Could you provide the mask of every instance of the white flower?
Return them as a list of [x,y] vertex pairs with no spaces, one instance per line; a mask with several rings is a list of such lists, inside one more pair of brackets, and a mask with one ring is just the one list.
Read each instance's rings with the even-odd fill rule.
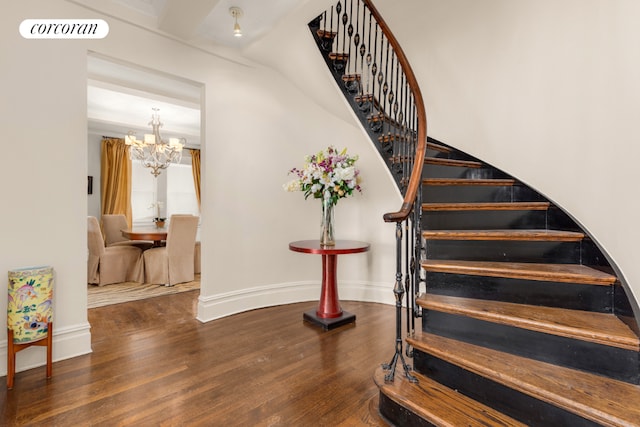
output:
[[338,181],[349,181],[354,179],[355,175],[355,168],[353,167],[338,167],[340,168],[336,168],[335,173],[334,171],[336,177],[335,180]]

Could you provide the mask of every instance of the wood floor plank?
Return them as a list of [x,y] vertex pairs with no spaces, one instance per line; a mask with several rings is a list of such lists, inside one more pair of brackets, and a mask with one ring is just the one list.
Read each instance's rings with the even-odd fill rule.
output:
[[195,320],[198,292],[193,291],[89,310],[93,353],[54,363],[52,379],[45,381],[44,366],[17,373],[13,391],[0,386],[0,426],[41,425],[229,425],[330,425],[387,426],[371,402],[379,393],[371,375],[379,364],[388,361],[395,349],[395,307],[382,304],[342,301],[342,308],[358,315],[356,323],[326,332],[302,320],[303,312],[316,306],[316,301],[254,310],[205,323]]
[[418,332],[415,336],[407,339],[411,346],[516,390],[560,407],[603,425],[625,427],[640,426],[640,386],[610,379],[600,376],[545,363],[426,333]]
[[529,305],[487,300],[432,294],[426,294],[417,299],[417,303],[425,309],[466,316],[477,319],[539,332],[611,346],[634,351],[640,351],[640,344],[638,338],[628,326],[612,314]]
[[513,262],[493,262],[458,260],[424,260],[421,264],[425,271],[459,274],[532,280],[587,284],[610,286],[616,282],[616,276],[582,265],[572,264],[517,263]]

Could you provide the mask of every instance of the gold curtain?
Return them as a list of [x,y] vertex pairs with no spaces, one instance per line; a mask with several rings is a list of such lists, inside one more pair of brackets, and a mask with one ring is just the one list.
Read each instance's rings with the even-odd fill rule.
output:
[[101,154],[101,210],[102,214],[125,214],[130,228],[132,224],[131,193],[132,173],[131,161],[128,155],[128,148],[122,138],[110,138],[104,137],[102,141]]
[[195,190],[199,207],[200,207],[201,201],[200,182],[201,184],[200,173],[200,150],[196,149],[190,149],[190,152],[192,160],[192,171],[194,182]]

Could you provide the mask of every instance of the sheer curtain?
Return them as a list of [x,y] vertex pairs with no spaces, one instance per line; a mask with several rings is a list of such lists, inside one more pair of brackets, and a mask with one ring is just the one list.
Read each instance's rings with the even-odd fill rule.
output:
[[131,161],[128,155],[128,148],[122,138],[113,138],[103,137],[101,149],[101,214],[125,214],[130,228],[132,223],[131,194]]
[[190,149],[190,152],[192,160],[192,172],[194,181],[194,185],[197,199],[198,203],[199,208],[201,203],[200,182],[201,182],[200,175],[200,150],[196,149]]

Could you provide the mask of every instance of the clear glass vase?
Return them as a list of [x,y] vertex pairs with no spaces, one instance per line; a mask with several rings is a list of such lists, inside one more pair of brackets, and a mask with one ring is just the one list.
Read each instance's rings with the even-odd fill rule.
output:
[[334,230],[334,205],[330,199],[322,199],[322,218],[321,227],[320,244],[326,246],[331,246],[335,245]]

